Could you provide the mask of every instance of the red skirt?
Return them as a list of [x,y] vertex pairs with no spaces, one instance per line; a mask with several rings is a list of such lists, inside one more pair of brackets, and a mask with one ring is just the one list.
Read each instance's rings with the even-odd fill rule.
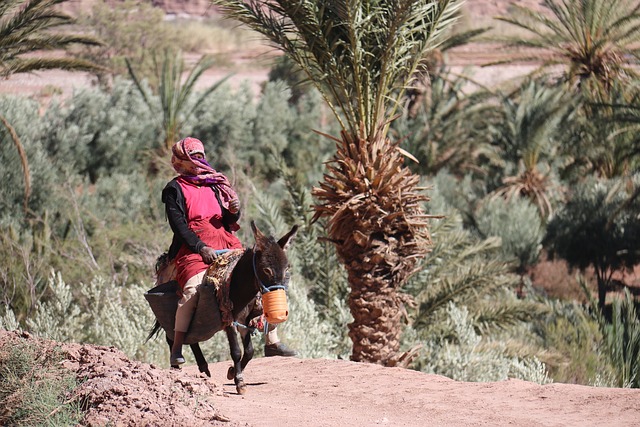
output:
[[[242,245],[237,236],[225,230],[220,220],[215,218],[190,221],[189,226],[205,244],[215,250],[228,249],[242,249]],[[201,272],[207,269],[208,265],[202,259],[201,255],[193,252],[184,244],[179,251],[176,258],[177,278],[179,285],[183,288],[188,279]]]

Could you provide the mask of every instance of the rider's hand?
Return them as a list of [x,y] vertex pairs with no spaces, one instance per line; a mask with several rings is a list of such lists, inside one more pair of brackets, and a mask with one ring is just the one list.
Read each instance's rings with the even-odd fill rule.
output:
[[202,258],[205,263],[210,264],[216,259],[218,255],[216,254],[215,250],[210,247],[206,246],[205,246],[200,250],[200,254]]
[[240,207],[240,204],[239,199],[234,199],[229,202],[229,204],[228,209],[230,213],[235,214],[239,211]]

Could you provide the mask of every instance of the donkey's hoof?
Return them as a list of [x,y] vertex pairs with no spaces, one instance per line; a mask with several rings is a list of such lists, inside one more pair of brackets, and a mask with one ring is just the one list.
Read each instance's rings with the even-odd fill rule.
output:
[[178,365],[171,365],[170,368],[173,369],[177,370],[181,370],[181,367]]
[[231,380],[235,378],[235,369],[233,366],[229,368],[227,374],[227,379],[230,380]]
[[246,393],[247,389],[246,384],[243,382],[241,382],[236,385],[237,394],[238,393],[239,395],[243,395]]
[[211,377],[210,370],[209,372],[208,365],[201,365],[203,366],[198,366],[200,372],[203,373],[209,377]]

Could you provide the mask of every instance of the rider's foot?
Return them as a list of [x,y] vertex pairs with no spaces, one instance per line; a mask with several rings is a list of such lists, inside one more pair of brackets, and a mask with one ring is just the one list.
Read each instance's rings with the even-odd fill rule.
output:
[[177,353],[175,354],[171,354],[170,360],[170,364],[173,366],[176,365],[180,365],[185,363],[185,360],[181,353]]
[[277,356],[290,357],[298,355],[296,351],[289,348],[282,342],[278,342],[273,344],[265,345],[265,357]]

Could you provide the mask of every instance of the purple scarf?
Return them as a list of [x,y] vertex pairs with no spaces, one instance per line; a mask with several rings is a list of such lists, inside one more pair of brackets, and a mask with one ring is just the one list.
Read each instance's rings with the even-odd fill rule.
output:
[[222,204],[225,209],[227,209],[230,201],[238,198],[237,194],[232,188],[228,178],[223,174],[216,171],[205,159],[201,160],[193,158],[189,155],[190,149],[186,146],[194,140],[200,142],[192,138],[186,138],[173,145],[172,149],[172,154],[171,163],[174,169],[182,178],[190,183],[201,186],[215,186],[219,191]]

